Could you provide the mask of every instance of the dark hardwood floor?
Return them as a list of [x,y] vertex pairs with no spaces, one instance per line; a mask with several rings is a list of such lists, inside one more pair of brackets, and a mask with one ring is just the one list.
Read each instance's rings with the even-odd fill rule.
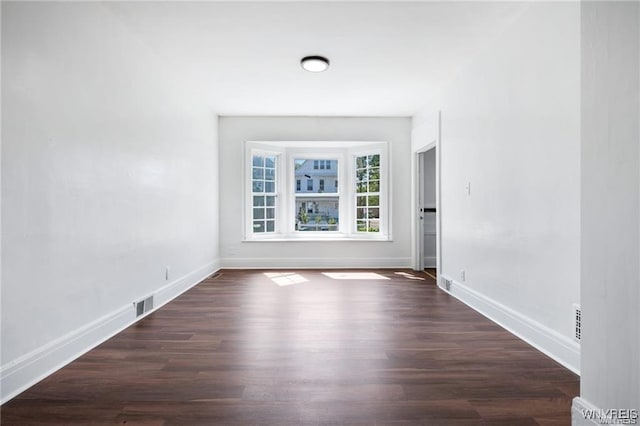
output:
[[376,274],[351,280],[353,271],[325,271],[340,274],[333,279],[318,271],[241,271],[223,270],[4,405],[1,409],[1,425],[59,424],[64,425],[108,424],[147,425],[418,425],[569,425],[571,399],[579,393],[579,377],[437,288],[432,278],[420,272],[388,270],[360,271]]

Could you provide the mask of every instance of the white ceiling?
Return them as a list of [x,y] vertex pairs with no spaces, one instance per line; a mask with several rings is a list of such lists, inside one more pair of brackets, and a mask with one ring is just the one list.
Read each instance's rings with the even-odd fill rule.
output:
[[[527,4],[503,2],[369,2],[229,2],[116,2],[104,4],[126,27],[184,76],[184,83],[197,86],[216,112],[221,115],[265,115],[410,116],[434,98],[440,88],[523,11]],[[303,71],[299,65],[300,57],[318,53],[331,59],[331,67],[327,72],[316,74]]]

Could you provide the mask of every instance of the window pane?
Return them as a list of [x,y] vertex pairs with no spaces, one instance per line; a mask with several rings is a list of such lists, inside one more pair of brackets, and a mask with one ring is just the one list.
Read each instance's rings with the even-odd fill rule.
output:
[[267,221],[266,224],[266,232],[274,232],[275,230],[275,221]]
[[262,168],[254,167],[253,170],[253,179],[264,179],[264,169]]
[[275,181],[275,169],[271,169],[267,168],[266,170],[265,168],[265,178],[266,180]]
[[380,192],[380,154],[374,154],[365,156],[357,157],[355,162],[356,168],[356,192],[372,194],[365,196],[357,196],[356,201],[356,228],[357,232],[379,232],[380,228],[380,197],[378,193]]
[[254,221],[253,224],[253,232],[256,233],[265,232],[265,222],[263,221]]
[[338,231],[339,215],[339,197],[335,196],[333,197],[316,197],[312,198],[308,197],[296,197],[296,216],[295,229],[298,231],[324,232],[329,231]]
[[275,168],[276,162],[276,158],[271,156],[272,157],[266,157],[265,160],[265,167],[270,168]]
[[[275,215],[276,201],[274,195],[257,195],[268,193],[275,194],[277,188],[276,184],[277,176],[277,156],[272,156],[252,155],[251,160],[252,191],[255,195],[252,198],[252,205],[248,206],[251,210],[250,214],[252,219],[251,226],[254,233],[274,232],[275,226]],[[274,220],[272,226],[268,226],[265,218],[267,215]],[[264,208],[269,205],[269,209]]]
[[[322,160],[299,158],[294,160],[295,169],[296,193],[337,193],[338,187],[332,183],[337,182],[338,178],[337,166],[339,161],[335,160]],[[297,184],[300,180],[300,185]]]
[[368,180],[379,180],[380,178],[380,170],[377,166],[376,168],[369,169]]

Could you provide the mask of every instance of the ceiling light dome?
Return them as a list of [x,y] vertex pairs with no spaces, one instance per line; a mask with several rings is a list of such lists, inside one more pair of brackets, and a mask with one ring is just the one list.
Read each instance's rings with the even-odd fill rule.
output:
[[327,58],[320,56],[307,56],[301,59],[301,65],[304,70],[311,72],[322,72],[328,69],[329,65],[329,61]]

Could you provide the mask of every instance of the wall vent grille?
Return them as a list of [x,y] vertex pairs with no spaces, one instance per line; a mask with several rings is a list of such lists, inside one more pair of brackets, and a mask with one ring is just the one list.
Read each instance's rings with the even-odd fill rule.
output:
[[134,305],[136,313],[136,317],[139,317],[145,314],[153,309],[154,304],[154,300],[153,296],[150,296],[142,301],[134,302]]
[[574,304],[573,307],[574,317],[573,315],[574,321],[574,337],[576,341],[580,342],[581,338],[581,309],[580,305]]
[[451,289],[452,284],[452,280],[448,278],[444,277],[441,277],[443,285],[445,290],[450,291]]

